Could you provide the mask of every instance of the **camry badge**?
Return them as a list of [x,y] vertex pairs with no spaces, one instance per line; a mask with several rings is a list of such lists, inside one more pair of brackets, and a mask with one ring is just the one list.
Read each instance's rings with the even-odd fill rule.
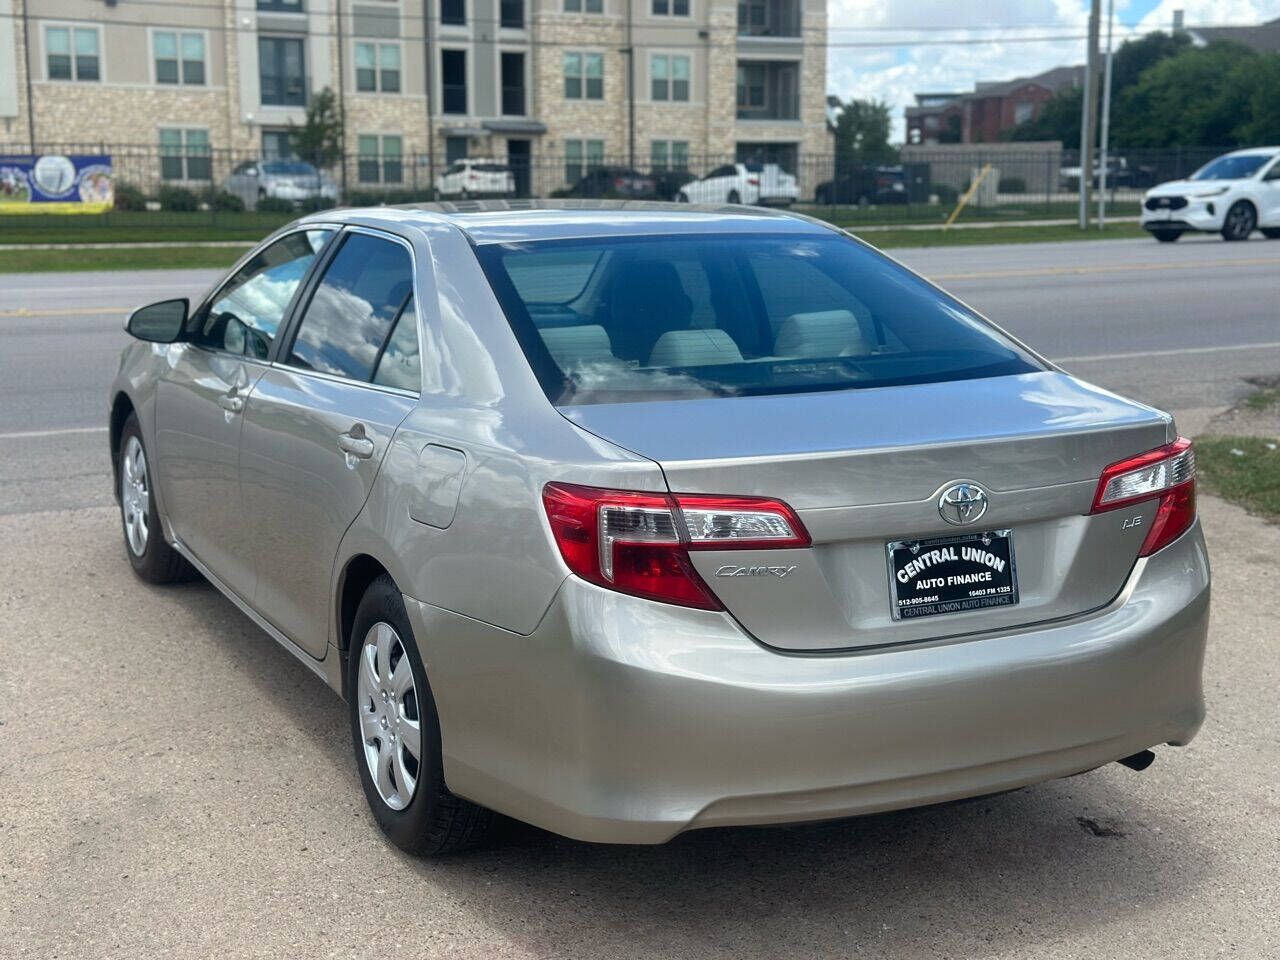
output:
[[967,482],[959,482],[948,487],[941,495],[938,501],[938,509],[941,516],[946,522],[955,525],[963,525],[975,522],[984,515],[989,503],[986,492],[976,484]]

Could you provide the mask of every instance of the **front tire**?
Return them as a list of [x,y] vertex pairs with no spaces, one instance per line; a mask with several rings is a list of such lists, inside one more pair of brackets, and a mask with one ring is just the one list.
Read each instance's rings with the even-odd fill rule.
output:
[[681,191],[676,194],[676,203],[690,203],[690,199],[687,193]]
[[1250,202],[1241,200],[1237,202],[1228,210],[1221,233],[1225,241],[1235,242],[1247,240],[1256,227],[1257,221],[1256,211]]
[[1158,242],[1165,243],[1169,243],[1177,241],[1181,236],[1183,231],[1179,230],[1152,230],[1152,235]]
[[392,842],[411,855],[430,856],[455,852],[480,843],[489,835],[496,821],[495,813],[452,794],[444,783],[438,715],[401,594],[390,577],[383,575],[372,582],[358,606],[352,629],[347,698],[355,756],[361,782],[374,819]]
[[117,482],[126,554],[135,573],[148,582],[158,584],[175,582],[191,578],[195,570],[165,541],[159,518],[151,470],[136,414],[131,413],[123,426],[117,460]]

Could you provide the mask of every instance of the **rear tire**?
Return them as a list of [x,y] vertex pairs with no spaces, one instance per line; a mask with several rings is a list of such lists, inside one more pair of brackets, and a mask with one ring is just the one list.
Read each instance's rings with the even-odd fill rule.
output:
[[[355,759],[365,794],[376,823],[394,844],[412,855],[433,856],[459,851],[479,844],[489,836],[498,818],[494,812],[451,794],[444,781],[438,714],[401,594],[389,576],[382,575],[369,586],[357,609],[351,633],[347,696]],[[382,767],[381,788],[374,771]],[[402,660],[408,660],[409,673],[403,672]],[[418,753],[412,754],[416,738]]]
[[158,584],[177,582],[192,578],[195,572],[191,565],[165,541],[158,513],[151,468],[136,415],[131,413],[122,427],[117,463],[117,484],[126,554],[135,573],[148,582]]
[[676,199],[675,197],[677,203],[690,203],[690,198],[685,192],[681,191],[676,194]]
[[1250,202],[1241,200],[1236,202],[1228,211],[1221,232],[1224,240],[1233,242],[1246,241],[1256,227],[1257,221],[1256,211]]
[[1280,239],[1280,228],[1262,228],[1261,231],[1264,237],[1268,239]]
[[1169,243],[1177,241],[1181,236],[1183,231],[1179,230],[1152,230],[1152,235],[1158,242],[1165,243]]
[[735,189],[729,192],[727,198],[727,202],[731,204],[740,204],[741,202],[740,194]]

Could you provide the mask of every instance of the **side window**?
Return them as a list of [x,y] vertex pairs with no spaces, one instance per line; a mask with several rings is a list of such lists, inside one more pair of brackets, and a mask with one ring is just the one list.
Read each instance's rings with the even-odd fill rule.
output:
[[290,233],[260,251],[247,262],[219,289],[209,307],[196,315],[194,328],[187,339],[199,346],[260,359],[265,359],[296,290],[321,249],[333,234],[333,230],[316,229]]
[[[291,365],[360,381],[369,382],[396,323],[412,296],[412,261],[407,250],[396,242],[358,233],[349,234],[329,264],[304,313],[287,362]],[[417,325],[410,325],[415,338]]]
[[421,387],[421,377],[416,313],[412,294],[399,316],[376,365],[373,382],[380,385],[418,392]]

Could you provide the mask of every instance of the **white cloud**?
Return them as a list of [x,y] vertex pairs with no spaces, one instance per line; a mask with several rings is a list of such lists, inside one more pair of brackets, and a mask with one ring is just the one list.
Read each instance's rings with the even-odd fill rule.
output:
[[[946,3],[890,4],[880,0],[829,0],[828,90],[844,98],[877,98],[892,106],[894,139],[901,141],[904,134],[903,108],[913,102],[916,91],[971,91],[976,81],[1001,81],[1039,72],[1056,66],[1084,62],[1084,39],[1029,43],[995,41],[965,45],[922,45],[915,41],[966,38],[985,39],[1068,34],[1083,36],[1087,28],[1087,5],[1081,0],[950,0]],[[1161,0],[1153,6],[1149,0],[1117,0],[1116,43],[1131,35],[1169,27],[1174,9],[1184,9],[1187,25],[1250,24],[1280,16],[1280,0]],[[864,47],[839,45],[871,41],[903,45]],[[1137,19],[1135,28],[1120,27],[1121,22],[1133,23]],[[956,31],[940,31],[938,27],[958,27]]]

